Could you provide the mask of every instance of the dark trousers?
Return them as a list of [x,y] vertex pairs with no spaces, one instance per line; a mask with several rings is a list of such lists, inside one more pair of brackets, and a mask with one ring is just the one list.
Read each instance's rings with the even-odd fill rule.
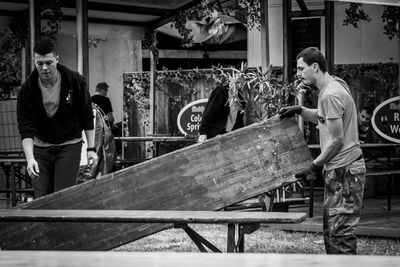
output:
[[360,159],[352,163],[348,166],[342,167],[332,170],[324,171],[325,189],[323,209],[323,231],[325,247],[327,254],[356,254],[357,240],[355,233],[356,228],[359,221],[363,200],[363,196],[365,181],[365,172],[366,172],[364,159]]
[[32,179],[32,183],[35,194],[35,198],[37,198],[74,185],[76,184],[80,161],[82,143],[80,142],[75,144],[60,146],[42,147],[34,146],[34,156],[39,166],[39,178],[35,179]]

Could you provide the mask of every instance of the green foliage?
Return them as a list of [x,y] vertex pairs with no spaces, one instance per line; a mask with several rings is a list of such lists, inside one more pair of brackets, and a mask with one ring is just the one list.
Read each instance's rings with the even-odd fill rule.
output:
[[[10,29],[2,29],[0,32],[3,42],[1,45],[0,58],[0,94],[2,98],[8,98],[13,87],[17,86],[21,84],[21,72],[22,68],[21,59],[21,51],[29,37],[29,22],[27,18],[16,18],[11,24]],[[56,35],[60,29],[62,14],[60,2],[59,0],[53,2],[52,7],[42,12],[42,17],[48,19],[47,25],[42,28],[42,37],[49,38],[56,42],[55,34]]]
[[382,14],[382,19],[385,25],[384,26],[384,34],[385,34],[391,39],[395,37],[399,40],[400,40],[400,7],[388,6],[387,5],[384,9],[383,16]]
[[361,21],[365,21],[369,22],[371,20],[370,18],[361,7],[363,6],[360,4],[355,3],[351,3],[348,8],[346,8],[345,12],[346,16],[344,20],[343,21],[343,25],[348,26],[349,24],[356,28],[358,28],[358,23]]
[[[285,83],[284,84],[280,68],[269,67],[264,73],[261,69],[247,68],[243,63],[241,69],[229,68],[225,69],[220,66],[213,67],[211,70],[204,70],[194,69],[189,71],[177,70],[172,71],[165,69],[158,71],[155,83],[155,90],[163,93],[168,96],[172,108],[184,106],[189,101],[196,99],[195,83],[201,79],[208,80],[207,84],[215,85],[220,84],[227,86],[229,89],[230,100],[242,112],[246,113],[246,123],[249,124],[275,115],[282,106],[288,104],[290,96],[296,94],[299,90],[297,85]],[[148,113],[149,108],[149,98],[150,82],[148,73],[133,73],[128,75],[124,75],[124,112],[127,113],[130,107],[130,101],[135,101],[139,107],[139,111],[143,114]],[[171,88],[178,88],[179,92],[171,93]]]
[[53,1],[51,7],[47,9],[42,12],[42,17],[48,19],[47,23],[42,29],[41,33],[42,37],[51,39],[56,42],[56,38],[55,36],[61,28],[62,17],[63,13],[61,9],[61,5],[60,0],[55,0],[57,1]]
[[21,72],[22,68],[21,63],[21,49],[23,45],[22,41],[18,37],[12,30],[7,28],[5,30],[4,28],[0,30],[0,34],[4,43],[2,44],[0,54],[0,92],[1,98],[9,98],[12,88],[20,84],[21,80]]
[[255,27],[259,30],[260,30],[261,24],[261,11],[260,0],[238,0],[238,5],[243,8],[246,11],[247,15],[247,26],[251,29]]
[[[182,105],[187,101],[195,98],[197,92],[195,88],[195,84],[201,79],[208,80],[210,84],[214,84],[220,80],[219,67],[214,67],[210,70],[201,70],[197,68],[190,70],[168,70],[167,68],[163,68],[163,70],[157,72],[156,82],[156,90],[162,91],[165,95],[169,96],[172,101],[172,105],[178,104]],[[171,94],[169,88],[173,87],[182,88],[182,90],[180,90],[181,94]]]
[[299,87],[294,83],[287,83],[283,82],[283,78],[280,74],[280,69],[271,66],[264,72],[259,68],[247,68],[243,63],[240,70],[233,68],[229,71],[225,71],[221,68],[221,74],[224,78],[229,88],[230,101],[232,101],[240,111],[245,112],[246,124],[252,123],[276,115],[281,107],[288,104],[290,96],[298,93]]
[[[396,37],[400,41],[400,7],[394,6],[384,6],[383,13],[381,17],[384,24],[384,34],[387,35],[390,40]],[[342,24],[346,26],[351,25],[356,28],[358,28],[358,24],[360,21],[364,21],[368,22],[372,20],[368,15],[362,8],[362,4],[351,3],[345,11],[346,16]]]
[[142,43],[142,48],[145,49],[149,49],[153,54],[157,61],[159,50],[158,52],[157,44],[156,31],[153,30],[148,28],[145,28],[144,35]]

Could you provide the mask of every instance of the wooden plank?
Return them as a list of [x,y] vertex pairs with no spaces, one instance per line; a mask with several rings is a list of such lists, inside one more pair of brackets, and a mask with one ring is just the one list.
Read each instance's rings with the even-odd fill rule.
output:
[[366,176],[387,176],[394,175],[391,177],[396,178],[400,178],[399,176],[396,176],[400,174],[400,170],[387,170],[389,171],[384,171],[368,172],[367,171]]
[[209,224],[248,223],[299,223],[306,218],[306,213],[268,212],[261,212],[199,211],[153,210],[9,210],[0,210],[0,221],[11,221],[15,222],[19,221],[32,222],[44,221],[51,222],[113,222],[130,223],[202,223]]
[[382,267],[391,266],[398,266],[399,257],[393,256],[384,256],[356,255],[351,257],[344,255],[318,255],[296,254],[256,254],[252,253],[244,254],[184,253],[155,253],[113,252],[92,252],[62,251],[58,252],[54,251],[1,251],[0,256],[0,265],[10,267],[23,267],[27,266],[36,267],[73,267],[77,266],[94,267],[127,267],[136,266],[159,267],[201,267],[205,266],[212,267],[228,266],[232,267],[241,266],[253,267],[258,266],[285,266],[308,267],[325,266],[323,267],[350,266],[354,266],[356,262],[358,266],[378,266]]
[[[281,120],[273,118],[206,141],[201,144],[196,144],[90,181],[54,193],[21,206],[22,209],[64,209],[77,210],[81,209],[110,210],[215,210],[251,198],[295,181],[293,173],[308,166],[312,159],[308,148],[295,120]],[[120,223],[72,223],[64,224],[40,222],[34,223],[16,223],[0,222],[0,249],[70,250],[107,250],[128,243],[172,226],[172,224],[138,224],[132,225]]]

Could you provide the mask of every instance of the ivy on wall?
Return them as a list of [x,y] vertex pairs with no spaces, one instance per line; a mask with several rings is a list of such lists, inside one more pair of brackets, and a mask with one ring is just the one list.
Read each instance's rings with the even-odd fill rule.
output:
[[[189,101],[199,99],[198,90],[195,85],[196,81],[203,79],[209,82],[208,95],[217,83],[224,84],[228,86],[234,101],[240,110],[246,114],[247,124],[275,115],[282,105],[293,104],[295,94],[300,90],[297,86],[296,82],[291,84],[283,84],[283,73],[281,67],[270,67],[264,74],[258,69],[250,69],[243,65],[241,69],[225,69],[218,66],[208,70],[202,70],[196,69],[188,71],[178,70],[171,71],[166,69],[157,72],[156,91],[165,94],[173,106],[183,107]],[[349,85],[358,109],[365,105],[374,108],[383,101],[397,95],[399,68],[397,64],[389,63],[385,64],[363,64],[335,65],[335,75],[344,79]],[[141,114],[141,125],[148,128],[150,124],[148,115],[150,108],[149,98],[150,88],[150,82],[148,72],[142,73],[130,73],[124,75],[124,114],[128,114],[131,100],[137,103],[138,109]],[[305,92],[305,105],[312,108],[316,107],[317,92],[309,87]],[[169,90],[174,87],[184,88],[179,96]],[[124,136],[132,135],[126,126]],[[309,139],[310,131],[306,126],[306,139]]]
[[[20,17],[12,20],[10,28],[4,28],[0,29],[1,47],[0,54],[0,99],[8,99],[15,89],[17,87],[21,84],[21,75],[22,67],[21,63],[22,59],[21,51],[29,37],[29,20],[25,17]],[[49,38],[56,42],[55,34],[56,35],[60,29],[62,14],[60,2],[61,1],[57,0],[52,2],[52,4],[49,9],[44,10],[41,15],[42,18],[47,19],[47,24],[42,27],[42,31],[41,33],[42,37]]]
[[[283,84],[282,68],[270,67],[266,72],[262,72],[260,69],[248,68],[244,65],[239,69],[229,68],[227,69],[218,66],[208,70],[202,70],[196,69],[188,71],[178,70],[170,71],[166,69],[157,72],[157,76],[155,84],[155,90],[164,94],[170,103],[170,109],[176,107],[181,108],[189,102],[200,98],[200,92],[196,85],[199,80],[203,80],[207,84],[208,96],[218,83],[229,88],[231,99],[242,113],[244,112],[248,124],[270,117],[276,114],[282,105],[288,104],[291,95],[295,95],[299,90],[295,84]],[[150,83],[148,72],[142,73],[134,73],[124,74],[124,117],[127,117],[130,112],[132,100],[136,103],[140,114],[140,125],[147,128],[150,122],[148,114],[150,107],[149,103]],[[124,130],[125,136],[132,135],[127,127]],[[163,112],[171,112],[171,110],[166,110]],[[175,91],[177,87],[180,91]],[[126,122],[126,126],[130,123]]]

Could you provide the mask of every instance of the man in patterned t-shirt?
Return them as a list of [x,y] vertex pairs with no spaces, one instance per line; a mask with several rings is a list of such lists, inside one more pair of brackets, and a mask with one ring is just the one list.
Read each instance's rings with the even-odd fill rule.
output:
[[319,91],[317,109],[310,109],[299,106],[283,107],[280,112],[280,118],[289,117],[298,114],[307,120],[317,124],[320,134],[321,153],[308,168],[296,173],[295,177],[301,179],[308,179],[315,176],[320,166],[324,168],[323,174],[325,185],[323,211],[323,231],[326,253],[331,254],[356,254],[357,239],[355,235],[355,230],[360,218],[365,180],[365,162],[363,158],[358,138],[357,110],[349,89],[344,81],[327,73],[326,59],[317,48],[310,47],[299,53],[297,57],[297,74],[305,85],[315,85]]

